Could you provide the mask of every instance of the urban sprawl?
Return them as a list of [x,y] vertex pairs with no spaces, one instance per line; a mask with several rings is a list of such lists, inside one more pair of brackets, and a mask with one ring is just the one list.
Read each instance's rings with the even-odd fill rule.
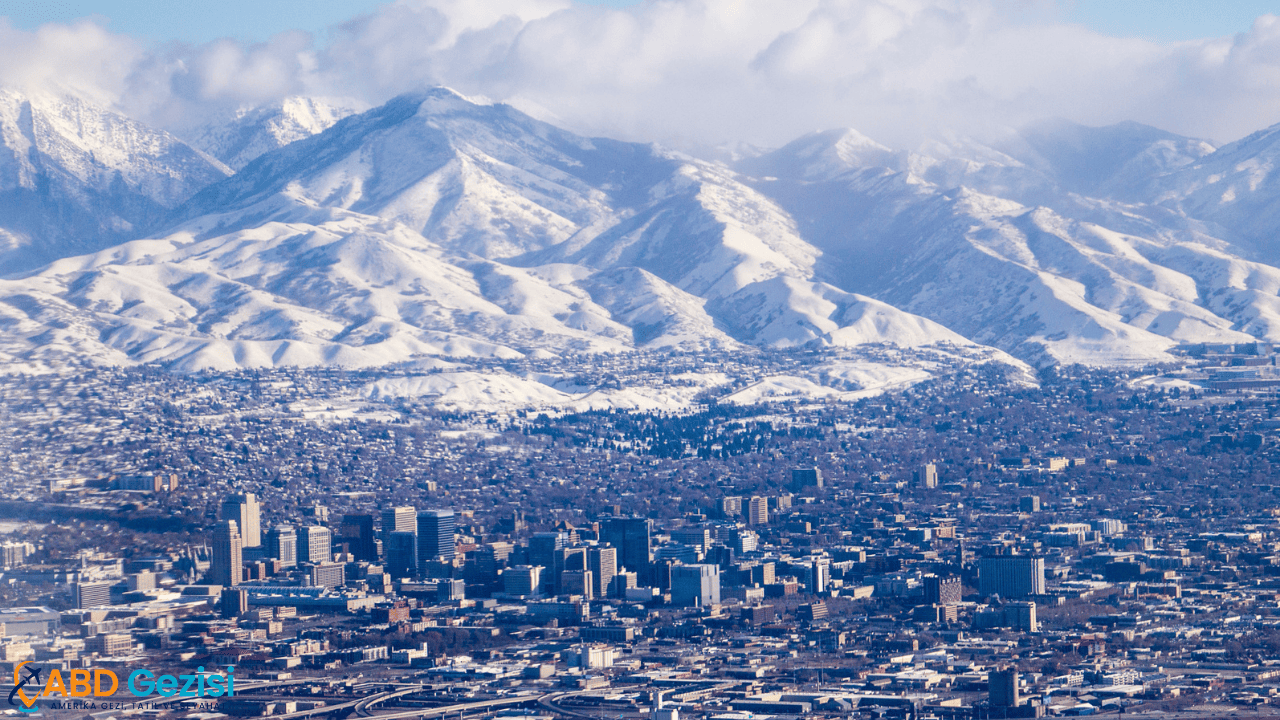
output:
[[[391,371],[281,370],[179,375],[151,369],[72,368],[57,374],[8,378],[0,387],[0,475],[0,668],[9,698],[19,666],[50,674],[107,668],[123,679],[142,666],[160,676],[235,671],[236,694],[217,698],[161,695],[38,699],[39,715],[84,718],[544,718],[763,720],[769,718],[986,718],[1137,714],[1147,717],[1267,717],[1280,692],[1280,408],[1272,347],[1189,348],[1184,366],[1133,371],[1057,368],[1033,376],[1004,365],[935,362],[929,380],[885,394],[742,405],[701,397],[682,410],[449,409],[436,398],[361,393]],[[824,361],[823,354],[677,355],[556,359],[579,386],[662,386],[699,373],[729,373],[743,383]]]

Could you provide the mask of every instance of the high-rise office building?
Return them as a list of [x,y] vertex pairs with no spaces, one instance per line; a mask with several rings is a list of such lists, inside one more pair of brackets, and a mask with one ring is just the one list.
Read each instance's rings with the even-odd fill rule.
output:
[[809,563],[808,574],[808,578],[806,578],[806,588],[809,593],[814,594],[818,594],[826,591],[830,583],[830,558],[820,557],[822,558],[812,558]]
[[225,521],[235,521],[240,535],[242,547],[257,547],[261,546],[260,523],[260,507],[257,497],[252,493],[231,495],[223,500],[221,508],[221,519]]
[[534,596],[540,594],[541,576],[543,568],[539,566],[522,565],[507,568],[502,575],[504,588],[504,592],[509,595],[522,596]]
[[438,560],[451,563],[456,556],[455,534],[455,519],[453,510],[434,509],[419,512],[417,516],[418,560],[420,568],[430,562]]
[[768,503],[767,498],[756,496],[750,499],[748,507],[747,518],[748,524],[755,525],[765,525],[769,523]]
[[560,594],[577,595],[589,600],[594,596],[594,582],[593,573],[589,570],[565,570],[561,575]]
[[114,583],[110,581],[89,582],[75,583],[74,588],[76,607],[81,609],[86,608],[110,605],[110,589]]
[[499,570],[502,564],[498,559],[498,554],[492,545],[482,546],[471,552],[467,553],[465,565],[463,569],[463,576],[468,586],[473,587],[485,588],[496,583],[499,576]]
[[1004,610],[1006,623],[1014,629],[1033,633],[1039,631],[1037,616],[1037,604],[1031,600],[1023,602],[1011,602],[1005,605]]
[[1017,707],[1020,701],[1019,692],[1019,676],[1017,670],[1012,668],[997,670],[991,670],[988,674],[989,702],[991,706],[1004,708]]
[[962,601],[962,586],[961,579],[956,576],[950,576],[944,577],[936,575],[926,575],[923,579],[924,602],[928,604],[941,605],[956,605]]
[[729,518],[739,516],[743,513],[743,498],[739,496],[730,496],[722,498],[719,502],[719,509],[721,517]]
[[568,534],[561,532],[540,532],[532,535],[528,544],[528,557],[530,565],[543,567],[544,571],[541,576],[543,586],[542,591],[549,594],[555,594],[557,590],[559,575],[564,569],[564,558],[561,552],[569,542]]
[[938,488],[938,476],[936,464],[932,463],[927,463],[915,472],[915,478],[919,487],[927,489]]
[[314,563],[331,562],[333,558],[332,545],[332,533],[327,527],[316,525],[310,525],[299,528],[297,536],[299,562]]
[[759,536],[755,531],[735,528],[730,535],[729,542],[734,551],[740,554],[754,552],[758,549]]
[[416,520],[417,512],[414,506],[398,506],[382,510],[381,517],[382,528],[381,535],[385,548],[389,543],[390,534],[394,532],[416,532]]
[[671,567],[671,588],[672,604],[679,606],[706,606],[720,603],[720,580],[719,567],[714,565],[699,564],[697,565],[676,565]]
[[704,553],[711,547],[712,541],[711,531],[706,528],[686,528],[671,531],[671,538],[672,542],[694,547],[700,552]]
[[555,552],[564,548],[568,543],[568,537],[566,533],[560,532],[539,532],[532,535],[528,543],[528,553],[530,561],[534,564],[549,568],[553,566]]
[[341,526],[341,534],[343,541],[347,543],[352,553],[358,561],[376,562],[378,558],[376,538],[374,532],[374,517],[370,514],[344,514]]
[[608,590],[610,582],[617,573],[617,552],[616,548],[606,546],[591,549],[588,554],[588,564],[596,582],[596,597],[604,597]]
[[296,567],[298,560],[298,543],[297,534],[293,526],[287,525],[277,525],[267,532],[266,545],[267,557],[278,559],[281,568],[291,568]]
[[634,517],[630,518],[614,517],[605,520],[601,526],[601,541],[618,549],[618,563],[627,570],[643,573],[649,566],[652,560],[651,522],[647,519]]
[[310,585],[314,587],[338,587],[344,584],[345,578],[345,567],[343,563],[329,562],[323,562],[312,565],[308,568],[308,580]]
[[763,562],[751,567],[751,582],[760,585],[769,585],[774,584],[776,577],[776,567],[774,562]]
[[809,488],[820,489],[824,488],[822,473],[820,469],[816,467],[803,467],[792,469],[792,483],[791,487],[794,492],[801,492]]
[[1046,590],[1044,558],[1026,555],[1000,555],[984,557],[979,560],[979,592],[984,595],[998,595],[1009,598],[1022,597],[1045,594]]
[[243,589],[231,587],[224,587],[220,596],[220,613],[223,618],[236,618],[248,611],[247,592]]
[[437,601],[444,602],[448,602],[466,599],[466,584],[464,580],[460,579],[439,579],[436,583],[437,592],[436,597]]
[[703,561],[703,555],[696,547],[677,543],[671,543],[656,547],[653,554],[655,563],[667,561],[673,561],[688,564],[695,564]]
[[[567,533],[555,532],[553,533],[535,533],[529,540],[529,565],[540,565],[543,569],[543,592],[556,595],[559,591],[559,581],[564,570],[585,570],[586,561],[576,556],[580,553],[569,551],[570,537]],[[581,551],[585,556],[586,548],[572,548]],[[571,560],[575,566],[570,568]]]
[[[589,565],[588,548],[583,546],[574,546],[555,551],[556,570],[562,575],[566,571],[589,571]],[[566,592],[557,582],[556,593],[558,594]]]
[[242,543],[237,524],[234,520],[224,520],[215,526],[212,541],[212,555],[210,567],[210,573],[213,584],[229,587],[240,583],[242,570]]
[[569,547],[562,548],[557,554],[560,560],[560,566],[562,570],[585,570],[589,569],[588,547],[576,544]]
[[626,591],[637,587],[637,578],[636,573],[630,572],[616,574],[605,588],[604,596],[614,598],[626,598]]
[[417,552],[418,540],[416,531],[393,531],[388,537],[386,544],[386,571],[396,578],[412,577],[418,570],[418,556]]
[[492,550],[494,560],[500,566],[504,566],[510,558],[515,548],[512,542],[505,541],[495,541],[487,544],[487,547]]

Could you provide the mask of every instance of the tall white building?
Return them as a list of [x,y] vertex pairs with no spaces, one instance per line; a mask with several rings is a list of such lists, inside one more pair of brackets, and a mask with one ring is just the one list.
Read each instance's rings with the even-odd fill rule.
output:
[[243,547],[261,547],[260,520],[260,505],[255,495],[250,493],[227,496],[221,506],[221,519],[225,521],[234,521],[239,529]]
[[617,573],[617,548],[607,547],[592,548],[588,552],[588,565],[593,574],[595,582],[595,597],[605,597],[610,583]]
[[809,566],[809,570],[806,587],[809,593],[814,594],[825,592],[828,588],[830,584],[830,559],[823,557],[810,558]]
[[236,522],[232,520],[224,520],[215,527],[212,540],[212,554],[210,566],[210,573],[213,584],[227,587],[239,584],[241,580],[242,564],[242,542]]
[[932,463],[928,463],[923,465],[920,469],[916,471],[916,478],[919,486],[926,489],[938,488],[938,474],[936,464]]
[[1045,567],[1044,558],[1026,555],[1001,555],[981,558],[979,564],[979,592],[984,595],[996,595],[1012,598],[1046,594]]
[[267,556],[279,560],[282,568],[289,568],[296,567],[298,559],[298,541],[295,529],[289,525],[278,525],[267,532]]
[[537,594],[541,583],[541,574],[544,568],[540,566],[532,566],[525,565],[507,568],[503,573],[504,592],[509,595],[522,596],[533,596]]
[[721,586],[718,565],[698,564],[696,565],[676,565],[671,568],[671,588],[672,604],[679,606],[705,606],[719,603]]
[[316,563],[331,562],[333,558],[332,547],[332,533],[328,528],[316,525],[299,527],[297,539],[298,545],[298,562]]
[[382,530],[381,530],[384,547],[388,542],[392,532],[417,532],[416,520],[417,514],[416,508],[412,506],[398,506],[382,510],[381,514]]

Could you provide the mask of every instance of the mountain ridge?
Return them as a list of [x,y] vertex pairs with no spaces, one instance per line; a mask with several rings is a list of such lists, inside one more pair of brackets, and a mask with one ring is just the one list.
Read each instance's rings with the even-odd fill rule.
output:
[[[11,274],[0,282],[0,354],[17,367],[83,356],[106,362],[154,362],[182,371],[289,364],[364,367],[439,357],[508,357],[562,351],[606,353],[658,349],[891,345],[971,348],[976,357],[1049,364],[1140,365],[1171,360],[1170,350],[1185,343],[1280,340],[1280,270],[1256,259],[1219,185],[1247,189],[1249,209],[1272,202],[1270,132],[1221,148],[1133,123],[1095,129],[1059,122],[1037,125],[991,145],[950,135],[911,152],[894,150],[850,129],[825,130],[731,163],[708,161],[649,145],[575,135],[499,103],[478,102],[446,88],[429,88],[357,114],[304,98],[238,115],[223,135],[223,154],[241,165],[234,175],[199,150],[159,132],[151,142],[202,162],[222,175],[189,192],[173,192],[152,233]],[[290,114],[315,121],[285,123]]]

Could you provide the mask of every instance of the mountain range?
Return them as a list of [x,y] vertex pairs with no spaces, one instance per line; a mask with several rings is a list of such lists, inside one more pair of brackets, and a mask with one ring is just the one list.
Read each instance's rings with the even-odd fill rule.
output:
[[579,136],[502,105],[437,88],[401,96],[368,111],[339,101],[297,98],[215,119],[183,139],[75,98],[0,90],[0,357],[8,368],[34,368],[77,359],[111,363],[152,362],[183,371],[283,365],[369,367],[436,357],[514,357],[661,349],[892,345],[969,347],[1012,362],[1138,365],[1169,360],[1172,347],[1187,343],[1280,340],[1280,182],[1273,171],[1280,151],[1280,125],[1222,147],[1130,122],[1096,129],[1056,120],[1005,133],[992,142],[946,135],[910,151],[890,149],[849,128],[813,133],[780,148],[730,162],[706,160],[651,145]]

